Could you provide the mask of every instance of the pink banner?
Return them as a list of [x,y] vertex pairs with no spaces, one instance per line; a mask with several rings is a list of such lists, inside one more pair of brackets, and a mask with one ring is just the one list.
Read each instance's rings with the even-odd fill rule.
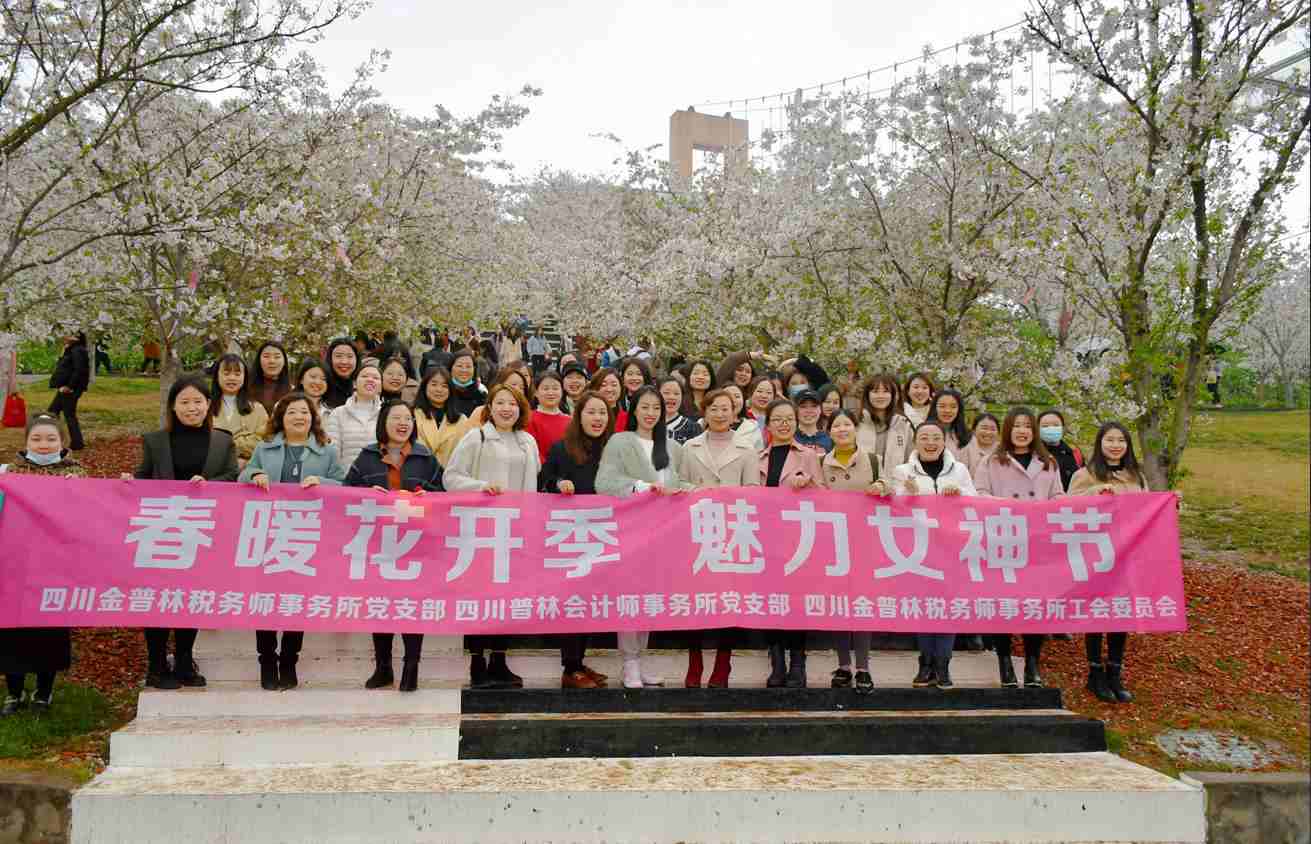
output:
[[0,585],[0,626],[132,626],[504,634],[733,627],[920,632],[1039,632],[1174,631],[1186,629],[1175,498],[1163,493],[1067,498],[1038,504],[990,498],[915,497],[882,499],[855,493],[734,488],[663,497],[450,494],[390,495],[356,488],[275,486],[269,493],[244,485],[1,476],[0,545],[5,551]]

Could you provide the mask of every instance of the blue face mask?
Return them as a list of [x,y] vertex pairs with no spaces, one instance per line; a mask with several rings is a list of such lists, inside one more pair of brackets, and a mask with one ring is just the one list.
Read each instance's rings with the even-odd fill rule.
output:
[[794,398],[809,387],[807,384],[800,384],[798,385],[793,385],[788,388],[789,395]]
[[1043,442],[1048,445],[1056,445],[1061,442],[1063,435],[1063,426],[1058,425],[1054,426],[1042,426],[1040,429],[1040,437]]
[[39,466],[50,466],[59,463],[62,458],[61,452],[56,452],[49,454],[40,454],[32,452],[25,452],[25,456],[30,463]]
[[474,379],[461,380],[452,376],[451,381],[452,385],[462,388],[466,388],[470,386],[474,383]]

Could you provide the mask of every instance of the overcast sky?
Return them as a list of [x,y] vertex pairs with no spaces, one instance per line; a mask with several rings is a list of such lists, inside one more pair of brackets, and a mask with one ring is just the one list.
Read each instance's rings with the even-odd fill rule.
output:
[[[393,60],[377,84],[387,101],[414,114],[427,114],[438,102],[460,115],[476,112],[494,94],[513,93],[527,83],[543,89],[526,121],[507,137],[503,156],[525,174],[546,165],[588,173],[607,171],[622,149],[592,135],[613,132],[628,148],[667,143],[670,113],[706,101],[752,98],[805,87],[917,57],[927,44],[939,48],[1016,23],[1029,7],[1028,0],[965,0],[760,2],[680,2],[676,0],[575,0],[530,4],[521,0],[485,0],[467,5],[428,0],[375,0],[375,6],[358,20],[335,24],[314,51],[339,89],[374,48],[390,49]],[[1290,223],[1307,219],[1305,189],[1287,212]],[[720,115],[729,108],[719,104],[698,109]],[[765,115],[752,115],[754,139]],[[892,82],[888,72],[874,86]]]

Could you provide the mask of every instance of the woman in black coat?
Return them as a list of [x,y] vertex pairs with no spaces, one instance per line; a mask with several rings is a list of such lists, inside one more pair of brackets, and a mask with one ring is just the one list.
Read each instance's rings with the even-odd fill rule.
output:
[[[235,481],[239,475],[233,438],[224,431],[213,429],[207,380],[201,374],[191,374],[179,378],[170,389],[166,401],[167,410],[163,429],[143,436],[143,460],[133,475],[123,474],[124,479],[180,480],[200,484],[210,481]],[[148,653],[147,686],[162,689],[176,689],[182,686],[200,687],[207,684],[193,660],[193,651],[198,629],[174,628],[175,656],[171,672],[166,658],[169,628],[146,628],[144,632]]]
[[64,338],[64,350],[49,381],[49,386],[56,391],[47,412],[56,417],[63,413],[69,432],[69,448],[74,451],[82,450],[85,446],[77,414],[77,403],[88,388],[90,377],[90,360],[85,333],[79,332]]
[[467,349],[460,349],[452,355],[450,370],[450,387],[451,395],[448,401],[449,406],[454,408],[453,413],[471,418],[474,410],[483,406],[486,400],[486,390],[481,382],[473,352]]
[[[570,422],[562,439],[553,444],[539,475],[540,492],[568,495],[596,495],[595,480],[605,446],[614,431],[615,418],[608,404],[600,394],[592,391],[585,391],[579,396]],[[586,634],[561,635],[562,689],[588,689],[605,687],[607,677],[586,666],[584,661],[587,639]]]
[[[347,473],[344,486],[369,487],[382,492],[408,491],[416,493],[442,491],[442,467],[433,454],[421,443],[417,442],[417,428],[410,406],[400,401],[391,401],[383,406],[378,417],[375,442],[362,450]],[[393,633],[373,633],[376,669],[365,683],[366,688],[373,689],[391,686],[395,679],[392,664]],[[418,682],[418,664],[421,656],[423,633],[403,633],[403,669],[398,691],[416,691]]]

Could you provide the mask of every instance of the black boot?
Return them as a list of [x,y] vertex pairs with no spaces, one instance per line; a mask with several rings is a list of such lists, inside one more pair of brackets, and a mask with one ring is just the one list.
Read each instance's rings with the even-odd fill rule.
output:
[[790,666],[785,678],[786,688],[807,688],[806,663],[806,653],[804,649],[797,648],[790,651]]
[[284,653],[279,657],[278,668],[278,685],[280,689],[286,690],[298,687],[296,667],[298,656],[294,654],[290,655]]
[[932,663],[929,657],[924,654],[920,654],[919,659],[919,669],[912,682],[912,686],[918,688],[927,687],[933,685],[936,678]]
[[390,653],[386,659],[377,656],[375,671],[366,681],[365,685],[367,689],[375,689],[389,687],[394,683],[394,676]]
[[167,661],[159,663],[152,662],[149,667],[145,682],[147,687],[163,690],[174,690],[179,689],[181,685],[168,666]]
[[767,688],[781,688],[787,686],[787,671],[785,650],[781,643],[769,646],[769,654],[771,666],[771,672],[766,683]]
[[474,689],[490,688],[490,683],[488,676],[487,662],[485,656],[480,653],[471,654],[470,667],[470,687]]
[[1128,703],[1134,700],[1134,695],[1124,687],[1122,680],[1122,664],[1108,661],[1106,665],[1106,685],[1109,691],[1119,703]]
[[1001,688],[1018,688],[1019,684],[1015,673],[1011,654],[1008,647],[1004,652],[999,647],[997,653]]
[[261,687],[265,690],[275,691],[279,689],[279,674],[276,654],[268,654],[259,656]]
[[492,688],[507,689],[517,689],[523,687],[523,681],[521,677],[510,670],[507,663],[505,651],[493,651],[488,662],[487,676]]
[[173,673],[178,684],[187,687],[205,687],[207,683],[206,678],[199,673],[197,665],[190,652],[175,654],[174,667]]
[[1024,682],[1025,688],[1040,688],[1044,686],[1040,673],[1041,650],[1044,639],[1043,635],[1024,635],[1025,655]]
[[965,649],[972,652],[982,652],[985,648],[983,637],[979,634],[970,634],[964,637]]
[[1107,684],[1107,677],[1103,665],[1099,663],[1090,663],[1086,687],[1098,700],[1108,703],[1114,703],[1118,700]]
[[412,692],[417,690],[418,684],[418,659],[405,659],[403,662],[403,668],[400,682],[398,687],[398,691],[403,692]]
[[954,684],[950,676],[949,669],[950,659],[944,660],[935,660],[933,667],[935,675],[935,684],[938,689],[948,690],[954,688]]

